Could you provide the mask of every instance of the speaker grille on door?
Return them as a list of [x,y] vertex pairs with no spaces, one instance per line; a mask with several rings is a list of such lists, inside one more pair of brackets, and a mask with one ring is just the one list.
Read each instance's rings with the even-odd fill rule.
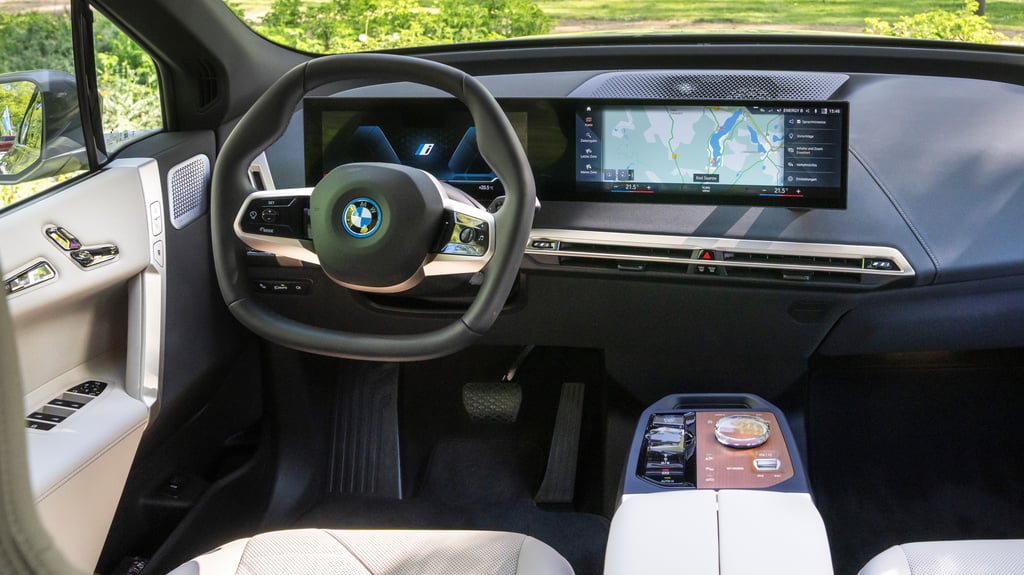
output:
[[210,175],[210,162],[208,156],[200,154],[189,159],[171,168],[168,173],[167,180],[171,224],[176,229],[181,229],[188,225],[206,212],[207,208],[207,197]]

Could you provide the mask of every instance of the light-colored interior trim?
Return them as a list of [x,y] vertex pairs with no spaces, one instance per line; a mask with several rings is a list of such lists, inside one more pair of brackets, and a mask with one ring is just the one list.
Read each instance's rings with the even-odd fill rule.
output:
[[144,408],[140,405],[143,420],[109,446],[92,461],[66,480],[62,485],[37,501],[37,508],[41,521],[54,539],[57,547],[72,564],[86,572],[92,573],[98,560],[115,512],[133,459],[145,428]]
[[663,575],[719,575],[716,492],[710,490],[690,490],[628,496],[616,512],[610,527],[605,560],[604,575],[633,575],[649,573]]
[[[140,179],[141,169],[118,163],[56,194],[4,214],[0,253],[5,271],[18,269],[39,258],[46,258],[59,274],[57,279],[8,298],[23,374],[23,384],[27,393],[73,368],[86,359],[108,351],[125,349],[127,283],[147,268],[151,257],[146,200],[138,190],[149,178]],[[85,245],[114,244],[120,248],[119,258],[99,268],[84,270],[43,234],[44,227],[51,224],[65,227]]]
[[[896,278],[913,277],[915,273],[912,266],[899,250],[890,247],[837,244],[830,244],[660,235],[578,230],[537,229],[532,231],[526,249],[527,254],[537,256],[581,257],[599,259],[702,265],[806,271],[835,272],[839,271]],[[889,259],[896,264],[899,270],[882,270],[819,265],[752,261],[706,260],[668,255],[625,254],[614,252],[615,247],[666,249],[686,251],[704,250],[775,255],[815,257]],[[562,242],[609,246],[609,251],[576,251],[561,248]],[[552,242],[555,246],[550,249],[532,247],[539,241]]]
[[[90,401],[48,430],[26,429],[25,436],[30,488],[41,518],[59,548],[74,565],[91,573],[100,554],[135,454],[149,418],[147,404],[157,398],[162,350],[165,247],[165,215],[158,164],[154,159],[120,160],[75,184],[4,214],[0,255],[10,268],[44,257],[56,268],[59,278],[8,299],[23,376],[24,414],[32,413],[73,386],[94,379],[108,384],[105,390]],[[117,259],[84,270],[44,233],[49,225],[64,227],[86,246],[110,244],[120,248]]]
[[690,489],[658,493],[625,495],[612,521],[605,558],[605,575],[633,575],[637,573],[658,573],[664,575],[827,575],[833,574],[829,547],[823,521],[808,494],[741,490],[701,490]]
[[77,567],[91,572],[98,558],[124,486],[130,466],[148,421],[148,412],[145,405],[123,391],[124,364],[116,352],[82,365],[45,384],[26,397],[26,413],[33,411],[68,388],[88,380],[97,380],[109,383],[107,390],[49,431],[25,430],[30,484],[41,519],[61,551]]
[[38,500],[46,497],[76,473],[88,465],[100,453],[147,422],[146,405],[124,393],[124,365],[115,352],[83,364],[45,384],[26,397],[25,413],[33,412],[67,389],[85,381],[96,380],[108,383],[107,389],[98,397],[88,403],[50,431],[26,430],[31,489]]
[[166,279],[164,272],[167,259],[167,245],[165,233],[163,202],[158,164],[155,160],[139,159],[117,160],[110,166],[138,169],[149,222],[149,261],[142,273],[131,281],[129,291],[126,380],[125,388],[129,395],[142,401],[152,409],[159,397],[159,388],[162,372]]
[[829,545],[823,521],[808,493],[783,493],[766,491],[723,490],[718,492],[718,529],[721,575],[742,575],[754,573],[761,575],[831,575],[833,571]]

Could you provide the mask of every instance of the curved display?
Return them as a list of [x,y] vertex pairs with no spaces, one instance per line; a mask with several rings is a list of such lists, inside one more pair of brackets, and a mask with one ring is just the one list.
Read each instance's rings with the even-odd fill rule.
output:
[[732,203],[838,208],[845,208],[848,106],[845,102],[769,103],[724,102],[643,104],[623,103],[581,104],[576,113],[576,190],[586,195],[625,194],[639,201],[683,203]]
[[[769,206],[842,209],[846,207],[849,104],[845,102],[684,101],[505,98],[500,102],[530,159],[541,200],[682,204]],[[485,202],[504,193],[501,184],[477,149],[477,134],[467,110],[455,100],[440,98],[307,98],[304,105],[306,184],[312,187],[333,168],[351,162],[386,162],[419,168]]]

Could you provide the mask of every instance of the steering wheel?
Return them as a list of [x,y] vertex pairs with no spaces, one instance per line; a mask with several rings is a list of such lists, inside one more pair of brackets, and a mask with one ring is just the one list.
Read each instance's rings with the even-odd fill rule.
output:
[[[481,83],[460,70],[432,61],[398,55],[360,54],[321,57],[296,66],[271,86],[244,115],[225,142],[216,160],[211,183],[211,222],[214,261],[219,287],[231,313],[246,327],[266,339],[296,350],[345,358],[390,361],[410,361],[442,356],[465,348],[492,326],[513,286],[532,224],[536,198],[533,175],[519,140],[500,106]],[[503,183],[507,199],[497,214],[491,214],[426,172],[405,166],[379,163],[349,163],[333,170],[313,188],[256,192],[247,176],[249,167],[258,154],[284,133],[293,110],[307,92],[329,83],[351,78],[365,79],[375,83],[410,81],[443,90],[464,102],[473,117],[479,151]],[[472,304],[460,318],[435,331],[414,334],[380,335],[333,330],[296,321],[270,310],[254,296],[254,283],[248,276],[241,240],[250,247],[319,264],[331,280],[350,289],[371,292],[396,292],[411,288],[426,276],[483,272],[483,281]],[[269,287],[301,290],[301,284]]]

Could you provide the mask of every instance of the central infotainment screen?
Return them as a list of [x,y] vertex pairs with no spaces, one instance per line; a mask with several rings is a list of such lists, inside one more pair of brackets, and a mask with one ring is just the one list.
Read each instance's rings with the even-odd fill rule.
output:
[[[578,201],[635,203],[770,206],[841,209],[846,207],[848,104],[844,102],[777,102],[538,99],[519,98],[499,100],[528,156],[541,201]],[[479,152],[472,118],[463,104],[452,98],[377,98],[307,98],[304,103],[306,185],[315,186],[331,169],[349,162],[390,162],[419,168],[487,203],[505,190]]]
[[847,104],[843,102],[789,103],[744,103],[728,102],[636,104],[630,103],[579,102],[576,112],[575,177],[577,192],[584,195],[633,196],[632,201],[683,203],[709,203],[844,208],[846,196]]

